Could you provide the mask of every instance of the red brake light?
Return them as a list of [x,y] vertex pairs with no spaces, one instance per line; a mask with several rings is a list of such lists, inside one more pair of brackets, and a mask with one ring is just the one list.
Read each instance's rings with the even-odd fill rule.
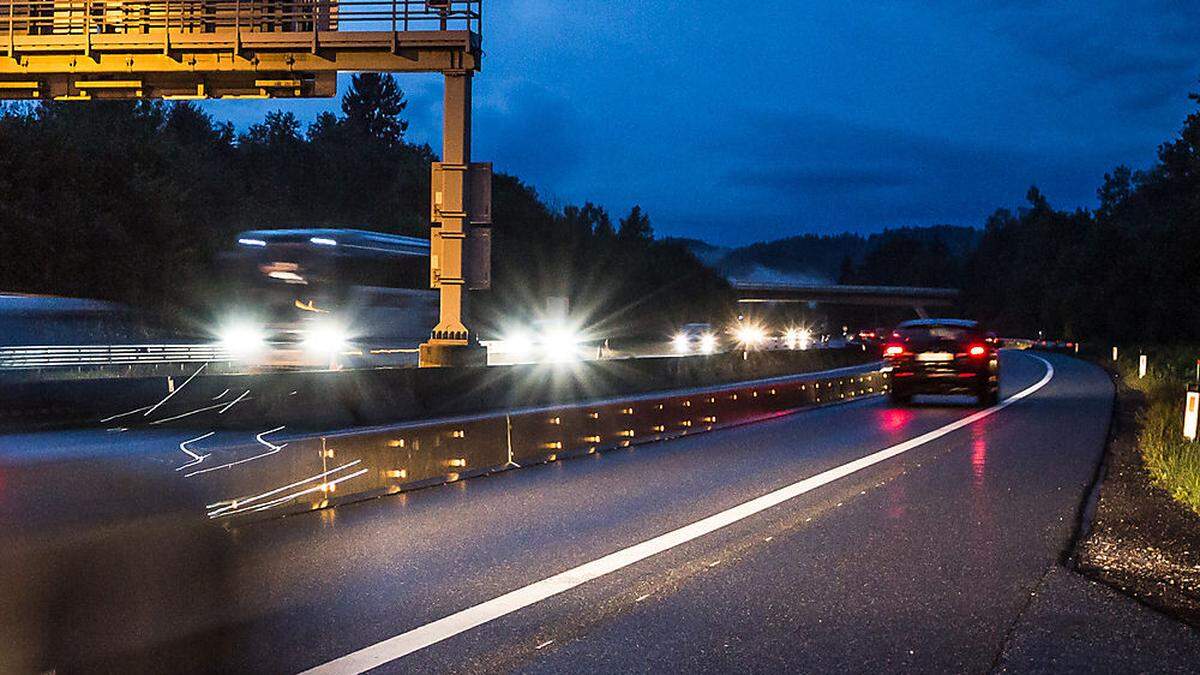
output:
[[970,356],[977,357],[984,356],[987,351],[985,346],[981,345],[974,345],[969,348],[968,352]]
[[903,345],[897,345],[893,344],[886,347],[884,351],[884,355],[889,357],[893,357],[902,355],[905,351]]

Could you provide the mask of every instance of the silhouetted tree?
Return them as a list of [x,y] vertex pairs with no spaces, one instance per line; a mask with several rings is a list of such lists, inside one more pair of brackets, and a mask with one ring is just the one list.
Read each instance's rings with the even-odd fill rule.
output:
[[642,210],[640,206],[634,205],[628,216],[620,220],[617,236],[621,241],[627,243],[639,241],[648,241],[654,238],[649,218]]
[[353,75],[350,88],[342,98],[342,109],[347,127],[354,132],[381,141],[387,146],[401,142],[409,122],[400,118],[407,106],[407,102],[393,75],[367,72]]

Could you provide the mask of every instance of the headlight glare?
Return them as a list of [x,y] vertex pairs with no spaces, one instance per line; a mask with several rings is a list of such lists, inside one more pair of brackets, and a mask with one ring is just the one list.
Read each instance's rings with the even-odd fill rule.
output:
[[674,335],[672,343],[675,353],[686,353],[690,351],[690,340],[688,335],[681,333]]
[[305,348],[311,352],[322,354],[335,354],[344,350],[348,345],[349,337],[346,331],[339,326],[327,324],[315,326],[309,330],[305,339]]
[[261,329],[249,323],[238,323],[225,327],[220,331],[219,338],[221,346],[231,354],[238,357],[243,357],[251,355],[263,349],[265,345],[265,336]]

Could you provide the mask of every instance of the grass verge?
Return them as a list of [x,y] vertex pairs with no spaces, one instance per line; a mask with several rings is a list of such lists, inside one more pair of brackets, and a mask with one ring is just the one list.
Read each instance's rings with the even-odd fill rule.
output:
[[1162,488],[1176,500],[1200,516],[1200,443],[1186,441],[1182,434],[1183,415],[1186,385],[1194,376],[1196,356],[1200,351],[1193,347],[1174,346],[1146,350],[1150,363],[1145,377],[1138,377],[1138,354],[1134,352],[1118,361],[1120,375],[1127,386],[1144,393],[1147,407],[1138,417],[1138,446],[1145,466],[1155,484]]

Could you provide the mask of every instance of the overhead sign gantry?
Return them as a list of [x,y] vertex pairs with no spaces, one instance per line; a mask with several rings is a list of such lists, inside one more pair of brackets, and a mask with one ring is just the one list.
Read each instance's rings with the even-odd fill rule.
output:
[[[0,0],[0,98],[72,101],[145,98],[172,100],[333,97],[338,72],[436,72],[444,75],[445,87],[442,161],[433,167],[431,255],[431,284],[440,290],[440,320],[421,350],[422,365],[453,365],[486,361],[462,320],[465,289],[486,287],[490,215],[490,166],[470,163],[471,79],[480,66],[482,34],[482,0],[392,0],[381,2],[354,0]],[[470,259],[464,259],[464,246],[474,251]]]
[[0,97],[82,100],[108,98],[266,98],[334,96],[337,71],[437,72],[478,70],[481,39],[481,0],[446,2],[418,0],[367,2],[356,0],[5,0],[0,3]]

